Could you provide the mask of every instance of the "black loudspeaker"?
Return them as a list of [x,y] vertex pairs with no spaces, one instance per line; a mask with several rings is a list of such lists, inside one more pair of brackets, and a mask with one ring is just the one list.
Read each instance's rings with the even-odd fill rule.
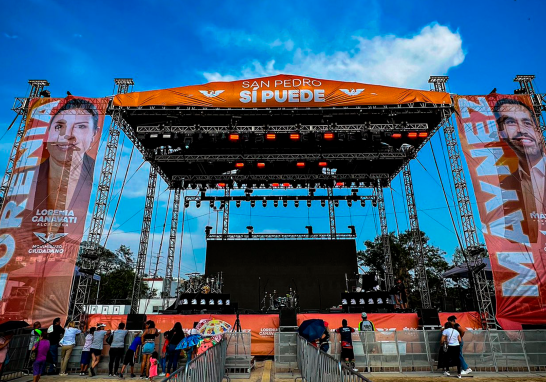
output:
[[144,328],[144,323],[146,322],[147,316],[144,314],[128,314],[127,318],[126,329],[129,330],[143,330]]
[[279,315],[279,326],[297,326],[297,317],[296,310],[294,309],[281,309]]
[[418,312],[418,317],[419,315],[421,325],[428,326],[434,325],[436,326],[440,326],[440,321],[438,315],[438,311],[435,309],[419,309]]

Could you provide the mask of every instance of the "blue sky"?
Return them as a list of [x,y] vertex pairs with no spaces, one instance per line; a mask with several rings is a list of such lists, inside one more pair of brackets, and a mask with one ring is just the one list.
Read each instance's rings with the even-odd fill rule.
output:
[[[546,4],[543,0],[447,1],[355,1],[340,5],[329,1],[262,1],[258,2],[218,1],[184,2],[166,1],[97,1],[81,6],[77,1],[32,0],[25,2],[1,2],[0,7],[0,48],[3,58],[0,62],[0,169],[5,169],[16,128],[6,131],[15,114],[10,110],[15,97],[27,94],[27,79],[48,79],[53,97],[63,97],[68,89],[74,95],[98,97],[112,94],[114,77],[133,77],[137,91],[284,73],[331,79],[426,89],[429,75],[450,75],[449,91],[460,94],[488,94],[495,86],[499,93],[512,93],[516,86],[512,81],[516,74],[536,74],[538,91],[546,87],[546,50],[544,46]],[[433,244],[442,248],[450,256],[458,244],[428,144],[412,164],[420,226],[429,236]],[[232,206],[230,232],[244,232],[251,223],[257,232],[303,232],[310,221],[316,232],[328,232],[328,211],[317,203],[309,211],[306,207],[252,208],[244,204],[239,210]],[[128,171],[130,177],[114,221],[110,210],[106,230],[113,223],[107,246],[113,249],[124,243],[137,253],[148,168],[146,164],[136,171],[142,162],[141,154],[135,152]],[[216,213],[203,206],[188,209],[184,226],[181,274],[204,269],[205,245],[204,226],[216,223]],[[372,208],[340,204],[336,212],[338,231],[348,231],[346,227],[353,223],[357,229],[359,250],[364,248],[363,241],[374,238],[377,229]],[[390,231],[407,229],[400,178],[395,178],[392,190],[385,190]],[[160,197],[153,227],[153,254],[158,254],[168,194],[164,182],[159,182]],[[450,181],[442,153],[444,146],[438,133],[431,141],[438,159],[444,183],[448,186]],[[118,193],[132,147],[126,138],[113,196]],[[158,268],[163,274],[167,244],[165,236]],[[98,164],[95,180],[101,170]]]

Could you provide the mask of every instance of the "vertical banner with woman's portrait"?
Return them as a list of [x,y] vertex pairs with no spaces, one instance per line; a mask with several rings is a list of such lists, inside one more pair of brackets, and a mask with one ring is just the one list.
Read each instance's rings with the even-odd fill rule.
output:
[[486,96],[455,96],[459,134],[474,188],[483,232],[490,257],[494,278],[498,321],[506,328],[515,328],[514,324],[546,324],[546,199],[545,195],[546,175],[546,158],[544,141],[536,120],[530,98],[526,95],[502,95],[494,93]]
[[2,299],[0,321],[13,320],[41,320],[49,323],[54,317],[63,317],[67,315],[74,269],[80,244],[83,234],[93,181],[93,173],[108,99],[79,98],[70,96],[64,99],[40,98],[31,100],[23,137],[17,151],[13,173],[0,216],[0,295]]

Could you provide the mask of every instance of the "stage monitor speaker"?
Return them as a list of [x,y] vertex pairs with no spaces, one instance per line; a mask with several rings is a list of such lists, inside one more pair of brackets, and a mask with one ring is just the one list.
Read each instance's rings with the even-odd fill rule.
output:
[[438,311],[435,309],[418,309],[418,315],[420,319],[421,325],[425,326],[429,326],[434,325],[439,326],[440,324],[439,316],[438,315]]
[[279,326],[297,326],[297,317],[296,310],[294,309],[281,309],[279,315]]
[[144,323],[146,322],[147,316],[144,314],[128,314],[127,318],[126,329],[129,330],[143,330],[144,328]]

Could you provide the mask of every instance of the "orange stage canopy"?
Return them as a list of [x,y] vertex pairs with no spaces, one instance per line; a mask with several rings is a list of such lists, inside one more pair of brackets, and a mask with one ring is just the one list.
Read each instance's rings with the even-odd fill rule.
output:
[[220,108],[323,107],[385,105],[393,105],[415,103],[425,103],[441,105],[451,105],[451,99],[449,93],[398,88],[350,82],[332,81],[292,75],[278,75],[267,77],[229,82],[212,82],[207,84],[187,86],[167,89],[128,93],[116,95],[114,99],[114,105],[122,107],[159,106],[210,107]]

